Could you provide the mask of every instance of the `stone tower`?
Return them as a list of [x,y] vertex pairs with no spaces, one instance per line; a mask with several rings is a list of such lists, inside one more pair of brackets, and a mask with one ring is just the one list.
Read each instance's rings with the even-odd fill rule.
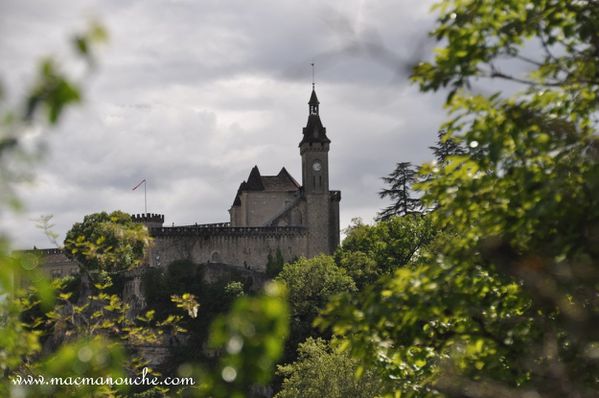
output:
[[303,136],[299,145],[302,162],[302,183],[306,204],[306,224],[308,228],[308,258],[322,253],[332,253],[339,244],[339,205],[340,195],[339,191],[329,191],[329,167],[328,156],[330,141],[326,134],[326,130],[321,121],[319,113],[319,102],[313,85],[313,88],[309,102],[309,114],[307,124],[303,129]]

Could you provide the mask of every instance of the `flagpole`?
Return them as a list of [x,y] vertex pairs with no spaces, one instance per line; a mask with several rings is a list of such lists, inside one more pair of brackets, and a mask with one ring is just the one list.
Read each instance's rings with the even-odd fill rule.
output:
[[135,186],[132,190],[134,191],[138,188],[143,184],[144,188],[144,209],[145,213],[143,214],[147,214],[147,182],[145,178]]

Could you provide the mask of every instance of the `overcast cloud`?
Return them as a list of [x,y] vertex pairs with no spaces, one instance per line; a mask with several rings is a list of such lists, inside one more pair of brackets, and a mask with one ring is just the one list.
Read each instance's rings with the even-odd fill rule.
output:
[[315,62],[321,117],[332,142],[330,154],[331,188],[342,190],[341,219],[343,228],[356,216],[369,222],[386,203],[376,196],[382,185],[380,177],[390,172],[398,161],[424,162],[431,157],[428,149],[444,116],[442,95],[424,95],[408,83],[409,64],[429,54],[434,44],[426,37],[434,18],[429,13],[430,1],[416,0],[346,1],[284,1],[124,0],[98,1],[66,0],[41,1],[3,0],[0,6],[0,80],[4,83],[9,99],[19,98],[31,77],[37,59],[49,53],[66,60],[69,35],[81,29],[89,18],[96,18],[107,28],[111,40],[99,55],[99,66],[85,82],[85,104],[71,109],[48,139],[48,157],[37,168],[35,181],[18,188],[27,210],[17,217],[3,215],[3,230],[8,230],[19,248],[50,246],[46,238],[30,220],[51,213],[62,240],[69,227],[90,212],[119,209],[132,213],[143,212],[143,192],[130,189],[144,177],[148,180],[148,211],[165,214],[166,225],[225,221],[239,183],[246,179],[252,166],[257,164],[263,174],[276,174],[284,165],[298,181],[301,177],[298,143],[307,118],[311,78],[310,62]]

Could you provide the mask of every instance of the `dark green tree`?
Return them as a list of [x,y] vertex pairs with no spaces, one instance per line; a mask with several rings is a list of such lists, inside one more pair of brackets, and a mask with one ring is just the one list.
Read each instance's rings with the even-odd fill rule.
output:
[[281,271],[285,262],[280,248],[277,248],[274,258],[271,253],[268,254],[266,268],[266,273],[270,278],[277,276]]
[[393,172],[381,179],[389,186],[378,193],[381,198],[389,198],[393,203],[382,210],[377,216],[377,220],[385,220],[395,215],[403,215],[419,213],[422,206],[419,198],[414,197],[413,185],[417,180],[417,172],[410,162],[399,162]]
[[435,146],[428,147],[433,153],[435,159],[438,164],[443,165],[447,164],[450,157],[464,155],[466,152],[466,150],[458,139],[449,135],[446,130],[440,130],[437,135],[437,141]]

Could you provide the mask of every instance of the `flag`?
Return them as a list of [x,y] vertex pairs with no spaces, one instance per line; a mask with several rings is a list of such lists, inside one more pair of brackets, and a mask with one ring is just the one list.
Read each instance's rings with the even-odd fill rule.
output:
[[146,183],[146,179],[144,179],[140,182],[134,187],[133,188],[132,190],[135,190],[140,186],[145,183]]

